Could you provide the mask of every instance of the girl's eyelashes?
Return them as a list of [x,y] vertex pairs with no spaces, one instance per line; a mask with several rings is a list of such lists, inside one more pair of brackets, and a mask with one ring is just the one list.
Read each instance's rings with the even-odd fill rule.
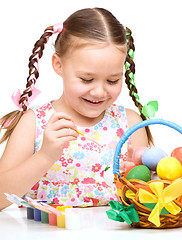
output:
[[92,81],[93,79],[94,78],[90,79],[80,78],[82,81],[88,83]]
[[118,83],[120,79],[116,79],[118,80],[108,80],[106,81],[110,84],[117,84]]
[[[118,80],[108,80],[106,81],[110,84],[117,84],[118,83],[120,79],[116,79]],[[92,82],[94,79],[92,78],[93,79],[88,79],[82,78],[80,77],[81,80],[86,83]]]

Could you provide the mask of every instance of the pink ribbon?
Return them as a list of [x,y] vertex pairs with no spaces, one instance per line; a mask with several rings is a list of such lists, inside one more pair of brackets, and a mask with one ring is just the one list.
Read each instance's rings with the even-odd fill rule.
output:
[[[13,93],[11,97],[13,102],[17,107],[18,105],[19,110],[22,111],[23,111],[23,109],[21,105],[20,106],[19,102],[21,98],[21,93],[19,89],[16,89]],[[28,97],[28,101],[26,102],[25,103],[26,106],[30,105],[33,100],[41,93],[41,91],[34,87],[32,87],[32,96],[30,97]]]
[[53,34],[58,33],[60,33],[63,29],[63,23],[56,23],[58,24],[54,24],[53,29]]
[[[44,32],[52,32],[50,33],[54,34],[62,32],[63,28],[63,23],[58,23],[53,25],[53,30],[47,30]],[[48,36],[48,38],[49,38],[49,37]]]
[[[18,89],[14,91],[11,97],[15,105],[18,106],[19,110],[22,111],[23,111],[23,109],[19,102],[21,98],[21,93],[19,89]],[[24,105],[25,104],[27,106],[39,95],[41,91],[34,87],[34,84],[32,87],[31,85],[32,95],[33,96],[29,97],[27,95],[28,101],[25,101]],[[53,25],[53,31],[49,30],[46,31],[48,32],[52,32],[53,34],[58,33],[60,33],[63,29],[63,23],[58,23]],[[34,67],[39,71],[39,63],[38,65],[39,60],[39,56],[38,51],[40,50],[40,46],[35,52],[37,52],[37,53],[33,58],[33,59],[37,59],[37,62],[34,63]],[[29,78],[29,80],[35,79],[35,73],[34,75],[35,69],[33,69]],[[47,36],[47,41],[49,38],[49,36]]]

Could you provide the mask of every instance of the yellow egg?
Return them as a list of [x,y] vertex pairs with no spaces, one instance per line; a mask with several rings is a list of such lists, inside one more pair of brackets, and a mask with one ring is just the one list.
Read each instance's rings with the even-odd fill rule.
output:
[[171,157],[166,157],[162,159],[161,159],[158,164],[157,167],[156,172],[157,170],[157,175],[158,175],[160,179],[167,180],[174,180],[182,176],[182,166],[180,162],[175,158]]

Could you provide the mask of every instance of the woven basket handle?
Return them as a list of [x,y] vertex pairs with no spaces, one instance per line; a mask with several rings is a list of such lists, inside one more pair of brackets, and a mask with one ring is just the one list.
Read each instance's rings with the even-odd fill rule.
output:
[[118,176],[120,176],[119,171],[119,157],[121,150],[122,147],[128,138],[136,131],[141,128],[151,125],[158,124],[165,125],[174,129],[180,133],[182,134],[182,127],[181,127],[175,123],[162,119],[151,119],[149,120],[145,120],[136,124],[130,128],[123,134],[118,143],[116,147],[113,163],[113,172],[114,174],[118,174]]

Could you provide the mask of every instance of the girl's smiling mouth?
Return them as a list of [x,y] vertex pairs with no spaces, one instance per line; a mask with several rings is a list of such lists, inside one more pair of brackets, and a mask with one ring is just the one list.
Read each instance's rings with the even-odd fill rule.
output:
[[102,104],[104,101],[104,100],[99,101],[97,100],[91,100],[84,98],[82,98],[87,104],[92,105],[97,105],[97,106]]

